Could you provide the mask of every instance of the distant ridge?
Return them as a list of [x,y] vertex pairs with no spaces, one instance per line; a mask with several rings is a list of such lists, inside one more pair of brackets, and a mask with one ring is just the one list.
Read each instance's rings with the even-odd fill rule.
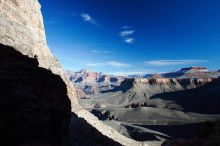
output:
[[[220,70],[216,71],[211,71],[207,69],[209,68],[197,66],[193,66],[191,67],[181,68],[180,70],[168,72],[162,73],[155,73],[162,77],[169,78],[208,78],[206,77],[218,78],[220,75]],[[156,74],[133,74],[125,76],[127,78],[151,78]]]
[[218,72],[210,71],[205,67],[201,67],[193,66],[195,67],[191,67],[183,68],[179,70],[174,72],[162,73],[161,76],[168,78],[207,78],[209,77],[214,78],[218,78],[219,75],[220,77],[220,74]]
[[[68,71],[67,73],[71,82],[79,89],[83,90],[86,95],[97,94],[101,91],[108,90],[120,85],[121,81],[124,80],[124,77],[114,76],[110,75],[106,75],[100,72],[93,72],[87,69],[82,69],[82,70],[74,72],[72,72]],[[81,93],[77,95],[84,95]],[[78,97],[81,98],[83,97]]]

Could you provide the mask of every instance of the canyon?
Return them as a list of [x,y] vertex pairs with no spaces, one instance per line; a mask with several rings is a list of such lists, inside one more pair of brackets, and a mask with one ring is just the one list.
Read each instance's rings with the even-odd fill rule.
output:
[[[214,142],[219,144],[215,137],[219,137],[219,121],[215,121],[220,118],[220,77],[220,72],[216,71],[210,71],[206,68],[202,67],[190,67],[181,69],[178,71],[158,74],[130,75],[126,77],[120,76],[106,75],[102,73],[92,72],[86,69],[81,70],[77,72],[64,71],[59,61],[51,52],[47,44],[46,36],[40,2],[39,4],[38,0],[0,0],[0,110],[0,137],[1,143],[5,146],[105,146],[172,146],[174,142],[180,144],[184,141],[185,146],[196,144],[203,145],[205,139],[212,144]],[[203,129],[206,133],[195,138],[197,131]]]
[[[196,131],[202,128],[203,123],[209,121],[214,121],[219,118],[219,106],[220,102],[219,98],[220,92],[220,84],[219,73],[215,71],[210,71],[206,68],[202,67],[188,67],[175,72],[158,74],[153,74],[150,76],[132,78],[131,76],[125,77],[116,85],[112,88],[103,90],[97,90],[95,94],[91,94],[87,95],[87,98],[79,97],[79,104],[92,113],[105,123],[107,125],[111,126],[119,132],[128,137],[140,141],[146,141],[153,140],[160,141],[166,139],[179,138],[191,140],[196,135]],[[86,74],[82,74],[81,79],[81,91],[84,92],[84,84],[91,86],[95,84],[87,84],[88,83],[95,82],[97,87],[98,82],[96,77],[88,81],[86,77],[91,73],[87,72]],[[72,82],[80,88],[79,83]],[[173,133],[168,131],[177,131]],[[74,78],[70,78],[71,82]],[[169,78],[164,76],[169,75]]]
[[44,146],[90,145],[160,145],[150,142],[139,142],[128,138],[120,134],[112,128],[105,125],[89,112],[83,109],[78,103],[76,91],[73,85],[68,79],[59,62],[52,54],[49,49],[46,42],[46,37],[41,10],[41,6],[37,0],[0,0],[0,38],[1,50],[0,65],[2,69],[0,73],[1,85],[1,96],[0,100],[1,110],[0,134],[1,136],[0,140],[7,146],[15,145],[19,146],[33,145]]

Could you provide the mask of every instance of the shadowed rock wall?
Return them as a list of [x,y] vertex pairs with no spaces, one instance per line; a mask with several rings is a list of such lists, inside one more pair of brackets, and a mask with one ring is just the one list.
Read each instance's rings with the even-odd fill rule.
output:
[[0,120],[0,141],[5,146],[31,146],[35,145],[40,146],[68,146],[69,139],[68,141],[69,128],[71,113],[71,104],[67,94],[67,88],[60,76],[52,74],[52,72],[38,67],[38,61],[23,55],[11,47],[0,45]]

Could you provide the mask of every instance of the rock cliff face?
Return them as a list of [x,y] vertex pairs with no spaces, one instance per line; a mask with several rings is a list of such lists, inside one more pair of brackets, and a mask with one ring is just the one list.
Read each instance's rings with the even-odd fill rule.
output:
[[0,26],[1,30],[0,37],[1,43],[15,47],[19,52],[22,52],[22,54],[27,55],[32,58],[37,57],[40,63],[40,66],[47,68],[49,68],[57,63],[57,67],[58,67],[58,63],[52,55],[49,50],[46,43],[46,39],[43,22],[42,16],[40,10],[40,6],[37,0],[28,0],[30,1],[24,0],[1,0],[0,7],[1,11],[0,16],[1,21],[0,22]]
[[65,76],[59,63],[51,53],[46,43],[46,38],[43,21],[42,16],[40,9],[41,7],[38,0],[0,0],[0,43],[13,47],[24,55],[26,55],[32,58],[37,58],[38,62],[39,62],[39,66],[50,70],[54,73],[60,75],[68,86],[68,94],[71,99],[72,103],[73,104],[77,103],[77,98],[76,100],[75,92],[72,86],[73,86]]
[[0,76],[0,122],[0,137],[1,143],[7,146],[21,146],[25,145],[52,146],[68,146],[69,127],[71,115],[71,106],[70,101],[67,95],[67,88],[60,76],[54,74],[50,71],[38,67],[38,61],[23,55],[13,48],[0,44],[0,69],[1,67]]
[[181,90],[192,89],[202,86],[210,82],[212,82],[213,79],[212,78],[192,79],[176,79],[164,78],[160,77],[158,78],[154,78],[146,79],[142,78],[138,79],[126,79],[122,82],[120,86],[115,89],[117,90],[121,90],[125,93],[126,92],[130,92],[130,93],[134,92],[138,94],[143,94],[143,97],[145,97],[149,99],[152,95],[160,93],[168,92],[172,92]]
[[[205,85],[212,82],[214,80],[211,78],[191,79],[192,78],[184,79],[179,79],[181,78],[174,79],[158,77],[159,78],[141,79],[128,79],[124,80],[118,88],[117,90],[119,90],[123,91],[124,96],[122,96],[121,103],[123,103],[128,107],[138,107],[147,106],[154,107],[167,108],[171,108],[181,110],[179,106],[175,104],[175,102],[168,104],[170,102],[161,100],[164,98],[159,99],[159,98],[152,99],[155,95],[176,92],[185,90],[186,92],[191,89],[193,89],[204,86]],[[129,97],[129,101],[125,99]]]
[[[72,83],[68,80],[59,63],[50,52],[47,46],[43,22],[38,0],[0,0],[0,57],[0,108],[0,142],[6,146],[60,146],[67,146],[72,144],[76,145],[89,145],[93,146],[102,145],[132,145],[136,146],[143,145],[147,145],[150,143],[141,143],[123,136],[111,128],[106,126],[94,116],[79,106],[77,100],[76,94]],[[68,132],[70,137],[71,141],[68,140]]]

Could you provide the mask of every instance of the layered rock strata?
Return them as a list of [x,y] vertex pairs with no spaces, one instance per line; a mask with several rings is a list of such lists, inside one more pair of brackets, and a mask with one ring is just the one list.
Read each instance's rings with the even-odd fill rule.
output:
[[46,38],[44,26],[41,11],[41,7],[38,0],[0,0],[0,43],[13,47],[24,55],[26,55],[32,58],[36,58],[39,62],[39,66],[50,70],[54,73],[60,75],[67,85],[68,90],[68,94],[71,99],[72,103],[73,104],[77,103],[77,99],[75,97],[75,92],[73,86],[65,76],[60,64],[57,59],[53,56],[48,47],[46,42]]

